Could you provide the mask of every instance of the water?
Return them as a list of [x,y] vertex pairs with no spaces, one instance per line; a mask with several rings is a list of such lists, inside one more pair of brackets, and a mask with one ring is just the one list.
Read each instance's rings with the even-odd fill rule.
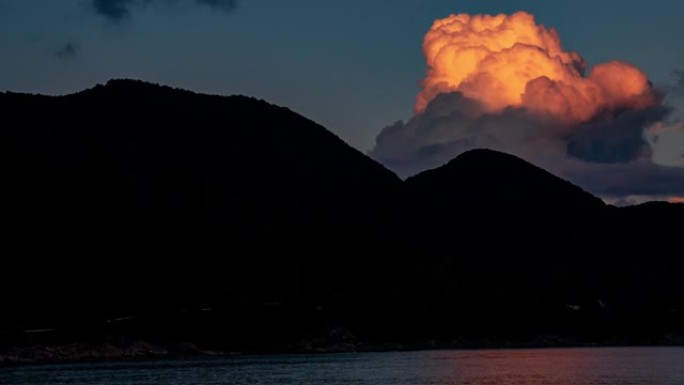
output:
[[109,385],[191,385],[216,385],[220,384],[247,385],[295,384],[302,385],[350,385],[354,384],[383,385],[568,385],[610,384],[621,385],[655,385],[684,384],[684,348],[597,348],[589,349],[506,350],[474,351],[444,351],[324,355],[245,357],[128,363],[53,365],[4,369],[0,370],[0,384]]

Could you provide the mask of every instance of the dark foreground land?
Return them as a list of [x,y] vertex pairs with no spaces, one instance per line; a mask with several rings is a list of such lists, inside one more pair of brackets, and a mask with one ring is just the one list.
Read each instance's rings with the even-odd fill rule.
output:
[[623,209],[609,206],[583,190],[511,155],[485,150],[467,152],[442,167],[403,180],[318,125],[288,110],[252,98],[208,96],[135,81],[119,80],[71,95],[60,97],[0,93],[2,199],[0,267],[0,362],[139,358],[220,352],[339,351],[438,347],[663,344],[678,344],[684,334],[684,267],[677,226],[684,218],[684,206],[657,202]]

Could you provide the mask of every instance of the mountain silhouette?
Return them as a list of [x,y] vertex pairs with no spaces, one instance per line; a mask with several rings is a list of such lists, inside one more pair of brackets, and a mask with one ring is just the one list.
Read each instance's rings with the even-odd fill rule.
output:
[[[414,222],[423,223],[421,239],[430,239],[436,254],[446,250],[453,254],[459,254],[477,263],[479,257],[511,255],[510,263],[496,263],[493,269],[502,269],[506,272],[521,270],[528,273],[537,269],[548,272],[556,270],[563,275],[567,273],[565,262],[576,264],[579,250],[574,250],[575,245],[584,243],[585,239],[578,243],[573,238],[577,235],[576,223],[581,222],[586,227],[581,230],[581,238],[587,237],[586,217],[602,218],[606,208],[603,202],[580,188],[514,156],[490,150],[473,150],[459,156],[442,167],[422,173],[407,180],[406,187],[414,204]],[[554,259],[546,258],[551,249],[556,254]]]
[[[547,334],[579,342],[646,343],[682,333],[683,293],[677,280],[684,267],[675,248],[676,228],[664,223],[682,219],[682,205],[655,204],[615,209],[580,188],[514,156],[489,150],[467,151],[447,164],[404,181],[321,126],[285,108],[249,97],[204,95],[133,80],[114,80],[66,97],[0,93],[3,192],[2,297],[3,316],[0,322],[0,346],[27,342],[112,341],[194,342],[208,348],[250,351],[311,350],[313,345],[376,346],[392,343],[423,347],[426,341],[467,344],[526,342]],[[31,330],[51,330],[37,336]]]
[[184,308],[203,308],[234,301],[225,306],[253,306],[266,303],[320,303],[335,288],[358,285],[374,276],[382,258],[364,260],[395,242],[382,238],[393,233],[385,228],[401,181],[395,175],[315,123],[286,109],[251,98],[207,96],[136,81],[119,80],[62,98],[5,93],[0,96],[0,113],[5,121],[2,140],[6,188],[3,209],[6,234],[4,288],[9,325],[69,325],[87,318],[108,319],[123,314],[158,313]]
[[569,211],[580,209],[598,209],[604,206],[603,202],[580,188],[549,173],[515,156],[491,150],[482,149],[469,151],[460,155],[442,167],[424,172],[408,179],[407,184],[414,190],[423,190],[432,193],[433,198],[456,204],[477,205],[478,201],[490,206],[510,207],[516,209],[534,208],[538,210]]
[[[665,325],[675,324],[684,303],[683,292],[675,283],[674,271],[682,271],[684,264],[676,254],[676,229],[664,225],[684,218],[684,206],[659,202],[624,208],[612,207],[578,187],[515,156],[490,150],[473,150],[459,156],[443,166],[407,179],[405,186],[412,204],[411,222],[421,224],[413,229],[423,255],[431,259],[432,292],[450,294],[436,298],[431,307],[438,308],[450,303],[455,312],[439,314],[441,318],[484,339],[498,333],[525,341],[543,330],[554,334],[570,330],[574,338],[597,340],[611,336],[614,344],[625,338],[638,343],[653,339]],[[458,294],[454,296],[453,280],[459,282]],[[662,313],[667,306],[671,311]]]

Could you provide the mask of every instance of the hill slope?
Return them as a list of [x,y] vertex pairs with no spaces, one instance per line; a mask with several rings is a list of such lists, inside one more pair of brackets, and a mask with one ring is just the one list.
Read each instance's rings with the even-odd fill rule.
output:
[[4,184],[0,221],[3,226],[0,343],[23,342],[106,341],[198,342],[202,347],[255,351],[292,350],[336,346],[352,349],[359,343],[400,343],[412,346],[464,346],[530,342],[542,335],[558,336],[563,341],[655,343],[672,334],[683,333],[684,295],[678,280],[684,266],[676,245],[677,229],[664,223],[682,218],[682,206],[655,204],[623,209],[609,207],[578,187],[516,157],[488,150],[475,150],[404,182],[379,164],[349,146],[322,127],[288,110],[251,98],[210,96],[129,80],[118,80],[72,95],[53,97],[8,93],[0,94],[2,173]]
[[385,225],[401,181],[391,172],[348,145],[322,127],[288,110],[252,98],[208,96],[135,81],[119,80],[62,98],[5,93],[0,95],[1,137],[5,186],[1,222],[8,231],[3,254],[4,270],[11,279],[3,280],[6,310],[2,323],[29,328],[79,323],[85,317],[103,320],[123,315],[217,306],[262,307],[264,303],[322,303],[342,288],[348,294],[376,274],[383,264],[378,250],[393,242]]
[[[442,167],[422,173],[407,180],[406,187],[415,205],[416,220],[426,223],[424,236],[434,238],[437,243],[455,240],[454,246],[467,254],[484,255],[524,252],[525,254],[534,253],[537,248],[544,248],[539,252],[546,253],[554,243],[570,241],[574,234],[585,236],[588,229],[577,229],[574,220],[584,221],[583,216],[600,217],[607,209],[602,201],[579,188],[515,156],[489,150],[472,150],[461,155]],[[448,235],[458,234],[459,238]]]
[[684,263],[677,251],[675,230],[665,224],[684,218],[683,205],[655,204],[624,208],[610,207],[580,188],[514,156],[489,150],[474,150],[461,155],[442,167],[422,173],[405,181],[405,188],[412,203],[411,222],[421,225],[414,227],[414,237],[420,241],[419,250],[428,257],[430,271],[426,275],[434,277],[432,293],[442,293],[430,306],[451,308],[440,317],[483,338],[499,335],[526,340],[543,331],[552,335],[571,335],[578,340],[650,341],[664,330],[682,330],[674,326],[681,318],[679,309],[684,309],[684,291],[675,284],[677,271],[684,271]]

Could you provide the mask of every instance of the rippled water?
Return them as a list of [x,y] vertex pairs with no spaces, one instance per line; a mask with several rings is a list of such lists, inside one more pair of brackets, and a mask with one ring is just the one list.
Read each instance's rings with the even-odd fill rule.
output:
[[502,350],[480,351],[444,351],[324,355],[244,357],[175,361],[37,366],[0,370],[0,384],[109,385],[137,384],[142,385],[234,384],[239,385],[285,384],[318,385],[326,384],[341,385],[357,384],[390,385],[441,385],[464,384],[519,385],[542,384],[572,385],[587,384],[653,385],[684,384],[684,348],[598,348],[590,349]]

